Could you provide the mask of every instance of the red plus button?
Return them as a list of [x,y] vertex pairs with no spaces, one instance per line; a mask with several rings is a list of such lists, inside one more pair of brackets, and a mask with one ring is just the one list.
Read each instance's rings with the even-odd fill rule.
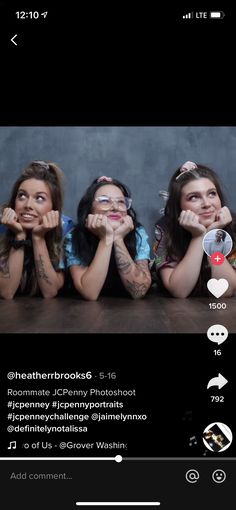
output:
[[224,256],[221,252],[215,252],[211,255],[210,259],[211,257],[211,263],[215,265],[221,265],[224,261],[225,257]]

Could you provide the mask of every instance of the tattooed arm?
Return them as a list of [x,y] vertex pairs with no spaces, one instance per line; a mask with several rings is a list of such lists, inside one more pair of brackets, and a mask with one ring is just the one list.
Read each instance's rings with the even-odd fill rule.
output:
[[115,230],[114,237],[114,248],[117,267],[120,277],[126,289],[134,299],[141,298],[146,294],[151,285],[151,276],[148,264],[148,260],[142,260],[134,261],[131,257],[125,245],[124,240],[125,235],[133,229],[133,224],[131,216],[126,216],[120,229]]
[[64,276],[62,271],[56,272],[51,262],[48,251],[45,239],[43,238],[37,238],[32,236],[33,249],[34,253],[35,266],[36,270],[36,275],[39,287],[44,298],[51,298],[56,296],[59,290],[63,286],[64,280]]
[[[10,250],[8,259],[6,261],[0,262],[0,296],[5,299],[13,299],[14,296],[19,286],[21,279],[23,270],[24,256],[24,247],[16,250],[12,247]],[[14,238],[19,241],[24,239],[23,235],[19,235]]]
[[44,298],[51,298],[56,296],[59,290],[63,286],[64,280],[64,275],[62,271],[55,271],[49,256],[48,250],[45,239],[45,233],[58,225],[59,219],[59,215],[58,211],[49,211],[42,219],[42,224],[41,224],[32,230],[32,240],[36,272],[36,275],[39,287]]
[[[12,299],[14,296],[19,286],[21,279],[23,270],[24,256],[24,248],[23,246],[17,250],[12,247],[9,252],[8,258],[0,261],[0,296],[5,299]],[[4,225],[14,233],[15,239],[17,241],[22,241],[26,239],[26,234],[22,226],[18,223],[17,218],[15,211],[11,208],[5,208],[0,222]]]
[[134,299],[141,298],[145,295],[150,287],[151,283],[151,277],[149,269],[147,260],[133,261],[123,241],[124,240],[116,241],[114,242],[115,256],[118,271],[121,279],[126,289]]

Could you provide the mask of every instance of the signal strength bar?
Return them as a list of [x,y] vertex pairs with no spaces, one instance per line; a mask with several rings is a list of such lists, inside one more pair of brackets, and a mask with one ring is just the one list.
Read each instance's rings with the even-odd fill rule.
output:
[[193,18],[193,12],[190,12],[182,16],[184,20],[185,19],[189,19]]

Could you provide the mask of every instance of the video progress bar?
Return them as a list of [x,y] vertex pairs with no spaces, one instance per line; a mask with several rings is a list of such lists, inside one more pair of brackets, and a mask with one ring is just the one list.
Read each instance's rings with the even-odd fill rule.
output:
[[158,502],[76,502],[76,505],[79,506],[158,506],[162,503]]
[[41,461],[50,460],[55,461],[60,460],[64,460],[77,461],[77,460],[82,461],[114,461],[118,463],[122,462],[123,458],[119,455],[118,455],[114,457],[0,457],[0,461],[3,460],[7,460],[14,461],[18,460],[22,461],[43,460]]
[[0,457],[0,461],[48,461],[58,461],[56,460],[65,461],[114,461],[120,463],[123,461],[183,461],[187,461],[191,462],[196,460],[205,462],[206,460],[213,461],[223,460],[224,461],[235,461],[236,457],[224,457],[220,456],[204,457],[123,457],[119,455],[113,457]]

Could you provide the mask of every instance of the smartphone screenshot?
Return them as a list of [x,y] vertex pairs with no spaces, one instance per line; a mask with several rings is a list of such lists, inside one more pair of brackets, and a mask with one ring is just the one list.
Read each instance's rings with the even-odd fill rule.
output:
[[0,330],[2,342],[0,377],[0,466],[2,507],[6,510],[21,508],[25,510],[93,508],[159,508],[164,510],[209,508],[231,510],[235,507],[236,453],[235,446],[235,307],[236,285],[235,147],[236,127],[232,105],[232,68],[229,64],[234,12],[223,7],[174,9],[138,5],[131,13],[123,6],[74,5],[70,2],[60,7],[35,2],[19,3],[15,6],[0,1],[2,64],[0,147]]

